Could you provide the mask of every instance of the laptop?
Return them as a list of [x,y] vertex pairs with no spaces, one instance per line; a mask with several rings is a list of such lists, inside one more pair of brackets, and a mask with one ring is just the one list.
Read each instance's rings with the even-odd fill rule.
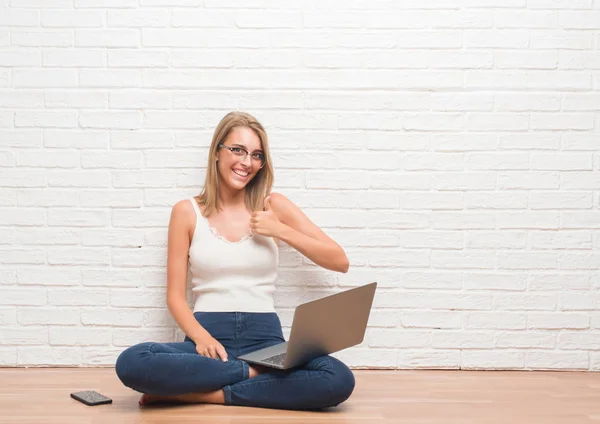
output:
[[361,343],[364,337],[377,283],[375,282],[359,287],[351,289],[299,305],[295,310],[289,340],[276,345],[246,354],[237,358],[246,362],[284,370],[301,365],[317,357],[326,355]]

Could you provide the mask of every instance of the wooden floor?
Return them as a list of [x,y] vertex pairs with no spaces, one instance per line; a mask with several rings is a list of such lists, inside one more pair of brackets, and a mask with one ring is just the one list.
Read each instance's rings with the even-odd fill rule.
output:
[[[429,371],[423,370],[399,371],[377,371],[355,370],[356,388],[350,399],[338,407],[325,412],[300,412],[214,405],[194,405],[138,407],[139,394],[121,385],[112,368],[71,369],[67,368],[38,368],[22,369],[0,368],[0,423],[71,424],[132,423],[175,424],[208,423],[220,424],[307,423],[340,423],[471,424],[556,424],[600,423],[600,373],[570,372]],[[70,398],[70,392],[90,389],[96,390],[112,398],[113,404],[89,407]]]

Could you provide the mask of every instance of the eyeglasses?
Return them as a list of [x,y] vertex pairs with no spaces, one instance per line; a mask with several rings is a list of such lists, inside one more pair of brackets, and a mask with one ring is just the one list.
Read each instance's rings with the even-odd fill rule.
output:
[[[227,146],[221,143],[217,147],[223,147],[229,150],[234,156],[238,157],[240,162],[244,162],[249,153],[248,151],[241,147],[233,147]],[[252,162],[258,164],[261,169],[265,164],[265,154],[258,152],[254,152],[251,156]]]

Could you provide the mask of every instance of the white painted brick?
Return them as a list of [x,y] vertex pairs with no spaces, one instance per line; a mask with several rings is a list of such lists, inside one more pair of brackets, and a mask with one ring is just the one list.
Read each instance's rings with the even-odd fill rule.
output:
[[473,113],[466,116],[466,128],[470,130],[479,131],[523,131],[529,129],[529,116],[524,114],[496,113]]
[[531,312],[527,318],[528,328],[535,329],[555,330],[570,329],[587,329],[590,325],[590,317],[586,315],[573,313],[549,312]]
[[495,346],[501,348],[535,349],[553,349],[556,344],[556,335],[551,333],[542,332],[520,331],[503,331],[495,334]]
[[109,112],[81,112],[79,115],[79,123],[82,128],[118,129],[128,129],[133,130],[141,127],[142,117],[139,112],[125,111],[113,111]]
[[462,232],[446,232],[438,231],[434,232],[422,231],[403,231],[399,237],[398,245],[405,248],[421,248],[444,249],[462,249],[464,244]]
[[51,327],[48,329],[49,333],[50,345],[55,346],[90,346],[109,345],[111,342],[111,329],[83,328],[69,328]]
[[561,100],[559,95],[537,94],[523,94],[511,93],[511,95],[500,94],[495,96],[495,106],[497,111],[527,111],[531,110],[548,111],[558,111],[561,107]]
[[467,331],[437,331],[433,332],[432,337],[431,346],[437,349],[461,349],[484,348],[492,348],[494,345],[494,335],[490,332]]
[[576,229],[581,229],[600,228],[600,212],[594,211],[579,211],[575,212],[561,212],[561,228]]
[[[80,203],[82,207],[107,207],[111,208],[126,207],[140,207],[142,203],[142,192],[139,190],[123,190],[115,191],[92,190],[80,193]],[[102,237],[101,234],[95,234],[94,237],[90,237],[90,241],[97,237]],[[127,237],[126,234],[120,233],[119,237]],[[85,233],[84,233],[82,241],[85,242]]]
[[596,310],[599,303],[598,295],[594,294],[586,293],[565,293],[559,295],[559,310],[566,311],[575,311]]
[[42,11],[41,18],[41,23],[42,27],[80,28],[91,27],[102,27],[105,23],[105,12],[98,10],[65,10],[55,11],[49,10],[47,11]]
[[109,50],[107,53],[109,67],[122,67],[127,68],[131,67],[135,68],[158,67],[168,67],[170,59],[168,51],[150,50],[136,50],[120,49],[115,51]]
[[517,330],[526,328],[526,315],[522,313],[508,312],[469,312],[464,315],[464,325],[466,329],[508,329]]
[[493,22],[492,17],[492,13],[488,11],[478,10],[476,11],[453,11],[433,12],[429,14],[429,19],[430,25],[434,28],[448,28],[452,29],[467,28],[491,28]]
[[75,29],[75,47],[102,47],[106,48],[117,47],[139,47],[141,37],[138,29],[114,29]]
[[299,12],[291,11],[247,11],[238,12],[235,17],[235,23],[238,28],[298,28],[303,27],[303,18],[307,17]]
[[0,30],[0,47],[6,47],[10,46],[10,42],[11,34],[9,29],[5,29],[7,30]]
[[138,7],[138,0],[74,0],[74,4],[75,8],[99,8],[103,9],[110,8],[134,8]]
[[10,36],[11,46],[38,47],[72,47],[74,44],[74,36],[72,31],[64,29],[62,30],[50,30],[36,31],[30,30],[12,29]]
[[400,194],[400,208],[404,210],[418,210],[422,209],[441,210],[459,210],[463,208],[464,199],[462,194],[438,192],[424,192],[410,193],[404,192]]
[[81,363],[81,352],[80,348],[75,348],[71,347],[67,348],[61,347],[45,347],[41,348],[36,346],[37,347],[22,347],[18,348],[18,366],[22,366],[33,365],[37,366],[42,365],[77,365]]
[[6,152],[0,152],[0,167],[12,167],[16,166],[16,162],[14,153],[4,151]]
[[520,252],[518,253],[499,253],[497,256],[498,269],[512,270],[525,269],[557,269],[559,266],[559,258],[557,253]]
[[449,111],[491,111],[493,107],[494,97],[489,94],[462,94],[454,93],[450,94],[440,93],[434,93],[432,96],[432,110]]
[[0,16],[0,25],[7,28],[12,27],[37,27],[39,24],[39,11],[35,10],[19,10],[14,8],[14,5],[12,9],[2,9],[2,13]]
[[548,249],[592,249],[592,235],[586,232],[573,231],[549,232],[543,231],[545,232],[532,232],[530,236],[531,244],[532,248],[541,250]]
[[432,143],[433,150],[440,151],[468,151],[491,150],[496,150],[498,147],[498,143],[497,136],[486,133],[473,133],[469,134],[433,134]]
[[578,111],[596,111],[600,102],[600,94],[592,93],[565,93],[563,96],[563,110],[567,111],[571,110]]
[[596,253],[565,253],[560,255],[559,262],[562,269],[571,270],[592,270],[597,269],[600,265],[600,254]]
[[164,249],[154,249],[146,247],[142,249],[137,248],[115,248],[111,249],[111,265],[118,267],[160,266],[165,266]]
[[108,95],[107,93],[84,90],[68,91],[57,90],[55,91],[49,91],[45,93],[45,101],[46,107],[53,108],[105,108],[108,106]]
[[19,188],[30,187],[42,187],[46,186],[46,177],[45,172],[37,170],[36,171],[30,170],[10,170],[2,170],[3,184],[4,187],[15,187]]
[[438,190],[490,190],[495,188],[495,176],[489,173],[471,172],[438,172],[433,175],[431,186]]
[[40,249],[8,248],[0,248],[0,264],[44,264],[45,260],[44,261],[45,254],[44,250]]
[[133,87],[141,85],[141,70],[125,69],[105,69],[101,70],[97,69],[81,69],[79,72],[79,85],[82,87]]
[[80,310],[77,308],[51,308],[47,307],[43,308],[24,307],[18,309],[18,322],[23,325],[76,325],[80,323]]
[[510,154],[486,153],[470,153],[466,155],[465,164],[465,168],[468,170],[525,170],[529,168],[529,157],[521,153]]
[[121,152],[117,153],[109,152],[87,152],[82,154],[81,161],[81,168],[103,168],[126,169],[133,169],[140,168],[142,163],[142,156],[141,152]]
[[160,27],[165,27],[169,26],[170,16],[169,10],[165,9],[142,10],[138,9],[134,10],[107,10],[107,27],[130,28],[143,27],[147,28]]
[[48,147],[63,148],[90,148],[94,149],[101,148],[107,148],[109,143],[109,134],[106,132],[97,132],[89,130],[85,131],[79,130],[56,130],[48,129],[44,131],[44,146]]
[[109,265],[109,254],[107,250],[103,249],[81,248],[62,248],[60,249],[55,249],[47,252],[47,260],[50,265],[81,265],[85,264],[96,265]]
[[48,226],[61,226],[59,227],[67,226],[83,227],[94,226],[106,226],[108,223],[108,215],[106,211],[82,210],[74,210],[59,208],[53,208],[48,211]]
[[79,269],[77,269],[66,267],[54,267],[50,268],[46,267],[21,267],[18,271],[18,281],[19,285],[46,286],[57,286],[61,285],[68,286],[79,285],[81,281],[81,273]]
[[417,331],[401,329],[372,329],[368,335],[368,347],[399,347],[403,349],[408,348],[420,348],[427,347],[429,344],[431,336],[429,332],[423,331]]
[[437,369],[460,369],[461,356],[460,352],[451,350],[447,351],[431,350],[412,350],[404,349],[399,353],[398,368],[412,368]]
[[79,154],[75,152],[52,152],[42,153],[38,151],[31,151],[23,150],[17,153],[17,165],[25,167],[50,168],[76,168],[79,164]]
[[19,328],[3,327],[2,333],[0,336],[0,343],[3,345],[44,345],[48,343],[48,330],[45,328]]
[[59,128],[72,128],[76,126],[77,120],[77,112],[59,112],[37,111],[31,111],[29,112],[17,112],[15,115],[15,127],[36,127]]
[[474,30],[465,32],[465,46],[468,48],[488,48],[511,49],[527,48],[529,41],[529,32],[522,30],[517,30],[510,29],[506,30]]
[[431,254],[431,263],[433,268],[440,269],[488,269],[494,267],[495,260],[495,256],[493,252],[482,252],[478,251],[460,252],[433,251]]
[[495,294],[493,300],[495,309],[502,310],[526,310],[530,311],[543,310],[555,310],[557,304],[556,295],[528,294],[512,294]]
[[569,114],[565,113],[561,114],[542,114],[532,113],[531,118],[531,128],[534,130],[590,130],[594,128],[594,115],[581,113],[575,114]]
[[494,64],[496,68],[503,69],[556,69],[559,62],[559,55],[557,52],[546,50],[535,51],[535,50],[520,51],[510,50],[506,50],[504,51],[497,51],[494,55]]
[[44,49],[43,54],[43,62],[44,66],[52,67],[71,68],[83,67],[88,68],[96,68],[105,66],[104,52],[100,49],[86,49],[79,48],[75,49]]
[[149,131],[139,130],[134,132],[130,131],[125,131],[115,130],[110,132],[110,142],[111,148],[116,150],[136,148],[142,149],[149,148],[169,148],[173,147],[174,141],[174,135],[172,131]]
[[221,10],[216,11],[204,9],[201,10],[189,9],[172,10],[171,26],[176,27],[214,28],[219,28],[234,27],[236,14],[233,11]]
[[72,288],[66,289],[53,289],[48,289],[48,301],[49,305],[64,306],[103,306],[108,304],[108,290],[92,290],[88,289],[82,290],[75,290]]
[[467,235],[466,247],[473,249],[524,249],[527,245],[527,232],[504,231],[501,233],[478,231],[470,231]]
[[41,58],[42,56],[40,51],[33,49],[14,48],[12,49],[0,49],[0,66],[25,67],[33,67],[40,66],[42,62]]
[[592,278],[579,272],[580,273],[569,273],[535,274],[530,277],[529,282],[529,289],[532,290],[542,291],[547,290],[586,290],[590,288],[592,280]]
[[559,52],[559,60],[558,64],[560,69],[573,69],[577,70],[590,69],[600,69],[600,52],[596,51],[585,51],[565,50]]
[[586,171],[581,172],[571,172],[563,173],[561,177],[561,189],[572,190],[591,190],[600,189],[600,174],[596,172]]
[[496,209],[527,209],[528,197],[526,193],[520,193],[516,192],[510,193],[496,194],[499,192],[473,192],[465,194],[464,206],[468,209],[473,210]]
[[531,30],[530,35],[530,48],[535,49],[563,49],[584,50],[591,49],[593,44],[593,39],[592,35],[584,32],[568,31]]
[[564,352],[543,350],[545,351],[528,351],[525,355],[525,367],[530,369],[543,370],[588,370],[591,366],[588,356],[588,352]]
[[589,9],[592,4],[592,0],[527,0],[527,7],[534,9]]
[[15,69],[13,71],[12,78],[13,86],[17,88],[23,87],[42,88],[52,88],[75,87],[78,81],[77,70],[73,69]]
[[493,229],[495,225],[495,221],[492,215],[468,212],[437,212],[430,214],[432,215],[431,222],[432,228],[437,229],[455,230],[468,229]]
[[525,290],[527,286],[526,275],[520,274],[515,272],[505,273],[497,273],[475,272],[470,271],[464,274],[464,288],[468,290],[491,290],[514,291],[521,291]]
[[3,326],[3,327],[7,325],[17,324],[17,309],[15,308],[0,308],[0,322]]
[[512,171],[508,172],[502,172],[498,173],[498,188],[506,190],[521,189],[558,189],[560,176],[557,172],[552,172],[532,171],[528,172],[522,171]]
[[570,71],[553,71],[540,70],[536,71],[529,71],[526,76],[528,88],[545,90],[549,89],[556,90],[560,89],[565,90],[590,90],[592,87],[592,79],[590,74],[586,72]]
[[10,0],[10,6],[16,8],[58,8],[64,9],[72,8],[73,4],[72,0]]
[[591,209],[593,206],[593,194],[590,192],[582,192],[578,193],[575,192],[571,193],[532,193],[530,196],[530,209]]
[[591,350],[596,350],[600,349],[600,332],[595,332],[591,331],[585,332],[566,331],[560,333],[558,336],[558,342],[557,346],[559,349],[570,350],[578,350],[582,349]]
[[457,290],[462,287],[462,281],[461,276],[450,272],[436,272],[428,271],[418,272],[408,271],[403,274],[402,278],[401,287],[409,289],[428,289]]
[[445,329],[459,329],[461,326],[462,320],[460,312],[403,312],[400,316],[400,321],[403,328],[422,328]]
[[600,12],[585,10],[587,11],[560,11],[560,27],[567,29],[593,29],[597,30],[600,26]]
[[462,154],[452,153],[407,153],[402,157],[403,167],[405,170],[412,171],[456,171],[464,169],[464,157]]
[[532,133],[520,134],[500,135],[500,147],[504,149],[517,150],[557,150],[560,146],[560,134],[548,132],[550,133]]
[[537,11],[512,10],[508,11],[496,11],[494,14],[494,23],[497,28],[557,28],[559,20],[559,16],[557,12]]

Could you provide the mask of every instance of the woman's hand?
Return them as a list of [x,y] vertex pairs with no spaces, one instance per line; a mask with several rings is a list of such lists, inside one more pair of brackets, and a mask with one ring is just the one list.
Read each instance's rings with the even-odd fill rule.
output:
[[270,196],[266,196],[264,203],[264,211],[253,212],[250,222],[250,227],[253,233],[269,237],[280,238],[281,226],[282,224],[275,213],[272,209],[270,203]]
[[210,335],[207,335],[201,339],[196,342],[196,350],[199,355],[217,359],[220,357],[223,362],[228,362],[227,353],[223,345]]

